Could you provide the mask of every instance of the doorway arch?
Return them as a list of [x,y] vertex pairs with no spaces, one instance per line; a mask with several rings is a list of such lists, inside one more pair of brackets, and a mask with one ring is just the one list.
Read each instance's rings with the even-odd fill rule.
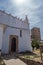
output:
[[12,39],[11,46],[11,52],[16,52],[16,38],[13,37]]
[[14,52],[18,52],[18,36],[14,35],[10,35],[9,47],[9,53]]

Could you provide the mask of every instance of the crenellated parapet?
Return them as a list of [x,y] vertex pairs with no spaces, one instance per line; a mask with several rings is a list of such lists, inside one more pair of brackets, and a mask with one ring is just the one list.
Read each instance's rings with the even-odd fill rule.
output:
[[10,26],[21,28],[29,29],[28,17],[26,16],[24,20],[21,19],[16,16],[14,16],[5,12],[5,11],[0,10],[0,23]]

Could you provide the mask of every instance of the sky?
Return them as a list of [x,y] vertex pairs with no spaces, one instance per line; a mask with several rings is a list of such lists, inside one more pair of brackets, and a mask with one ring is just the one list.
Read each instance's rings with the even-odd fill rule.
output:
[[[20,18],[22,18],[22,19],[25,18],[25,15],[27,15],[30,23],[30,27],[32,28],[32,27],[37,26],[40,27],[41,31],[42,31],[41,36],[43,34],[43,31],[42,31],[43,29],[42,28],[43,25],[42,24],[43,23],[43,0],[22,0],[22,1],[19,0],[0,0],[0,10],[3,10],[6,11],[8,13],[12,14],[13,16],[16,16]],[[23,1],[23,2],[22,2]],[[42,26],[41,25],[42,25]]]

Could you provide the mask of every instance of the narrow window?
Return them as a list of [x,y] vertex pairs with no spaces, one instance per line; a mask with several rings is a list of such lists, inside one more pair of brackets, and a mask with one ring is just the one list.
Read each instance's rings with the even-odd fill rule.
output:
[[20,30],[20,37],[22,37],[22,30]]

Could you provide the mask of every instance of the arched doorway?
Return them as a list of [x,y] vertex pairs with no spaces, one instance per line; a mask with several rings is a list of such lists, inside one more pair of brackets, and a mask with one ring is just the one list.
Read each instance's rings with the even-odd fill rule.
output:
[[18,36],[14,35],[10,35],[9,46],[9,53],[16,52],[18,52]]
[[11,47],[11,52],[16,52],[16,38],[12,38]]

